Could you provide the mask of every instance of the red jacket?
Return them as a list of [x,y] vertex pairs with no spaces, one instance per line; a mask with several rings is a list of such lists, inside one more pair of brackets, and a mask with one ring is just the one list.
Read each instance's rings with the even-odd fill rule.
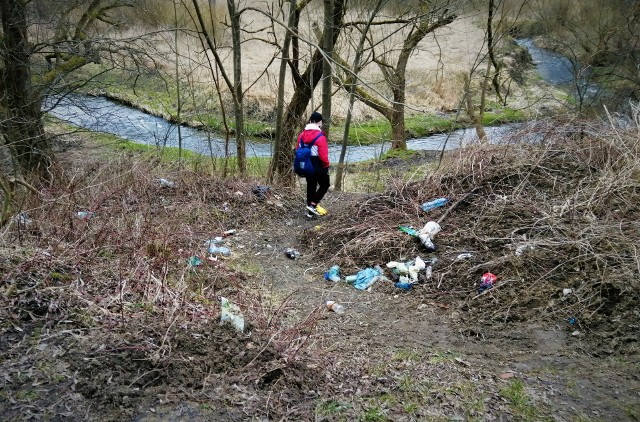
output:
[[[316,141],[314,145],[311,148],[312,161],[314,166],[318,164],[324,168],[328,168],[330,165],[328,150],[328,144],[326,136],[323,133]],[[296,149],[298,149],[301,140],[304,144],[310,144],[318,134],[322,133],[320,129],[316,124],[311,123],[306,125],[305,130],[298,136],[298,140],[296,143]]]

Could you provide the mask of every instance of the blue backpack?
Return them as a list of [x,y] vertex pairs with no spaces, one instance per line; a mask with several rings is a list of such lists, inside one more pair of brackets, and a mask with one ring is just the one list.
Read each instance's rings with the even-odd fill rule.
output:
[[311,149],[315,143],[317,139],[324,135],[320,133],[313,139],[311,143],[307,144],[303,143],[301,138],[299,141],[299,147],[296,149],[294,161],[294,171],[298,176],[307,177],[315,175],[315,169],[311,160]]

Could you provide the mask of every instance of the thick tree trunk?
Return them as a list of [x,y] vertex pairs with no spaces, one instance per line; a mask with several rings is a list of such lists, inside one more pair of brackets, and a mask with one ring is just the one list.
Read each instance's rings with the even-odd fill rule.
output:
[[3,35],[1,50],[4,67],[1,78],[2,90],[2,120],[0,124],[6,143],[10,148],[18,165],[22,170],[30,172],[44,172],[52,160],[52,151],[48,140],[45,136],[41,108],[42,100],[40,92],[31,88],[30,54],[27,36],[26,5],[27,1],[21,0],[1,0]]

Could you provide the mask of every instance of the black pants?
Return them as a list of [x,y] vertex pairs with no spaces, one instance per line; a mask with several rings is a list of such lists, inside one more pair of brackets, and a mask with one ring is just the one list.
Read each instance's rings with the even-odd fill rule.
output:
[[330,185],[330,180],[329,176],[328,169],[324,168],[316,169],[315,175],[306,177],[307,185],[307,205],[315,204],[315,205],[319,204],[322,199],[328,190]]

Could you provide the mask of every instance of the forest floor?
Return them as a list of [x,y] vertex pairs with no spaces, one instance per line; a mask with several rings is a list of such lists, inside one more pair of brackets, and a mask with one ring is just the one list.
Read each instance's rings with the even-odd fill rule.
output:
[[[640,419],[640,363],[638,351],[638,276],[633,244],[637,243],[637,174],[602,184],[614,150],[580,149],[585,140],[572,140],[565,130],[554,130],[563,140],[537,147],[477,146],[449,154],[438,172],[423,156],[415,162],[391,161],[379,164],[388,176],[388,190],[374,194],[329,192],[323,202],[330,213],[310,221],[304,214],[302,188],[271,187],[263,196],[253,180],[223,180],[129,156],[104,158],[113,153],[76,136],[67,137],[59,147],[65,187],[45,189],[22,206],[27,213],[3,230],[0,248],[2,319],[0,325],[0,417],[5,420],[197,421],[220,420],[480,420],[635,421]],[[322,275],[331,265],[339,264],[345,276],[391,260],[406,261],[419,257],[434,264],[431,279],[423,273],[411,290],[397,289],[391,281],[379,281],[363,292],[344,282],[328,282]],[[441,217],[442,231],[434,240],[439,250],[430,253],[396,226],[403,223],[419,228],[427,221]],[[238,305],[247,325],[242,333],[220,323],[222,296]],[[208,257],[205,240],[221,235],[231,257]],[[432,169],[432,175],[419,182],[404,183],[400,175],[417,165]],[[423,213],[418,204],[438,196],[451,197],[453,206]],[[495,286],[480,295],[477,290],[481,275],[488,270],[499,276]],[[326,309],[328,299],[341,303],[347,311],[341,315]],[[159,176],[176,182],[174,188],[160,186]],[[291,260],[284,251],[294,247],[302,256]],[[93,212],[90,218],[77,218],[80,210]],[[524,255],[514,253],[515,246],[525,244]],[[457,259],[465,251],[471,258]]]

